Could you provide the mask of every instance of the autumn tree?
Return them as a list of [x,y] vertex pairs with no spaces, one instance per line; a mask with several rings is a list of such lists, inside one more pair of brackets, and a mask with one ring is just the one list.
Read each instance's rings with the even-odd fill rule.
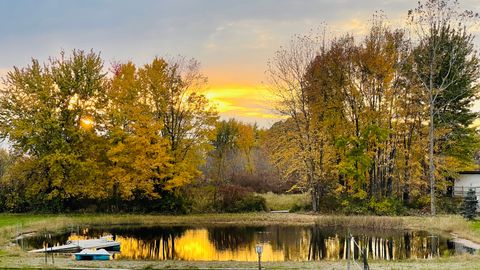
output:
[[204,162],[209,145],[209,139],[213,131],[218,117],[214,107],[209,105],[208,101],[202,93],[206,82],[206,77],[199,72],[199,62],[192,60],[187,60],[183,58],[179,58],[168,61],[156,57],[152,62],[139,69],[138,74],[141,88],[146,94],[146,99],[152,111],[154,118],[163,126],[160,131],[161,137],[166,139],[168,143],[168,153],[171,157],[174,170],[170,177],[175,180],[170,182],[169,188],[180,187],[190,182],[200,174],[198,166]]
[[213,149],[210,151],[209,174],[217,185],[224,184],[231,181],[237,177],[246,177],[253,176],[257,173],[256,168],[259,162],[256,159],[256,155],[260,153],[259,142],[259,131],[256,124],[250,124],[232,119],[228,120],[223,120],[218,122],[215,130],[215,134],[211,142]]
[[[415,49],[415,63],[413,67],[427,95],[429,121],[428,146],[428,174],[430,185],[430,192],[431,214],[435,216],[436,210],[435,203],[436,175],[435,160],[436,152],[435,148],[437,137],[443,128],[455,130],[455,126],[459,125],[465,130],[474,115],[467,113],[476,91],[475,83],[478,78],[478,59],[472,45],[472,36],[468,34],[466,24],[469,20],[478,18],[478,15],[470,11],[460,12],[458,2],[445,0],[427,0],[418,3],[417,8],[409,11],[409,17],[412,23],[412,27],[417,36],[418,43]],[[452,112],[459,115],[452,117]],[[459,135],[452,134],[452,138]]]
[[212,141],[213,151],[210,153],[214,160],[213,164],[214,174],[214,181],[217,187],[218,186],[227,182],[227,160],[229,156],[233,155],[238,148],[239,132],[239,124],[235,119],[231,119],[227,121],[222,121],[218,122],[216,127],[214,139]]
[[176,185],[170,181],[175,181],[175,177],[168,179],[172,166],[171,161],[172,157],[168,155],[168,141],[160,136],[160,131],[163,127],[162,123],[155,119],[147,98],[147,93],[141,88],[137,68],[131,63],[114,66],[114,74],[107,92],[109,104],[106,115],[107,123],[106,127],[109,144],[107,156],[111,164],[108,173],[110,181],[108,186],[115,201],[122,200],[131,200],[136,198],[159,199],[159,190]]
[[[5,86],[1,89],[0,110],[0,135],[10,141],[14,150],[29,156],[30,161],[37,165],[27,167],[33,170],[27,180],[31,182],[28,191],[31,200],[60,209],[63,202],[70,201],[74,198],[100,198],[106,195],[101,183],[104,178],[102,162],[102,140],[95,132],[95,121],[99,116],[98,103],[105,90],[105,73],[103,69],[103,62],[97,53],[74,50],[71,56],[67,56],[62,52],[59,58],[51,58],[45,65],[41,65],[38,60],[33,59],[31,65],[24,68],[16,67],[6,75]],[[82,127],[82,123],[87,123],[88,130]]]
[[313,211],[318,211],[318,177],[319,169],[318,162],[317,131],[314,127],[312,113],[310,106],[309,97],[307,91],[307,82],[306,75],[310,64],[320,52],[322,50],[321,41],[317,37],[304,36],[302,37],[295,37],[290,43],[288,47],[278,50],[268,64],[267,75],[269,79],[272,92],[276,97],[276,103],[275,108],[279,114],[289,117],[291,120],[293,129],[290,133],[291,137],[299,147],[297,153],[302,162],[294,163],[300,167],[295,168],[291,168],[287,171],[303,171],[300,175],[306,178],[302,181],[312,194],[312,207]]

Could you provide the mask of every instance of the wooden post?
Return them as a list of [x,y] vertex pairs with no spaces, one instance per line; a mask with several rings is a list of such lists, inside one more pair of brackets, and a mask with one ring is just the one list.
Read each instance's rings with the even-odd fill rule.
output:
[[347,239],[346,243],[347,242],[346,246],[347,250],[347,270],[350,270],[350,246],[351,242],[350,244],[351,239],[350,238],[350,234],[347,235]]
[[367,254],[368,250],[364,247],[362,252],[363,254],[363,260],[364,270],[369,270],[369,267],[367,259]]

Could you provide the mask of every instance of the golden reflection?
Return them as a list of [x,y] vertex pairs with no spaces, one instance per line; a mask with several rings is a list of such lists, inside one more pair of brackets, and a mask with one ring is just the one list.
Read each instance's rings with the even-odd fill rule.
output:
[[[246,247],[241,247],[237,250],[218,250],[209,239],[207,229],[200,229],[198,230],[187,230],[184,235],[174,240],[170,239],[155,241],[147,243],[144,241],[129,237],[117,237],[115,240],[121,243],[121,254],[117,258],[140,259],[167,259],[186,260],[190,261],[197,260],[208,260],[227,261],[231,260],[244,261],[254,261],[259,260],[255,252],[254,245]],[[262,256],[262,260],[267,261],[284,261],[284,256],[283,251],[273,250],[270,244],[264,244],[264,250]]]
[[[258,257],[255,251],[255,246],[258,242],[263,244],[262,261],[296,261],[323,260],[336,261],[346,258],[347,249],[350,245],[350,252],[357,260],[361,254],[360,249],[365,249],[370,260],[424,259],[439,256],[441,250],[448,249],[445,242],[439,242],[438,238],[421,233],[407,232],[388,237],[358,236],[351,240],[351,244],[347,246],[347,239],[341,234],[329,234],[319,228],[304,228],[270,227],[263,231],[245,228],[218,228],[184,229],[175,228],[155,230],[149,233],[145,232],[143,238],[141,236],[116,234],[113,238],[121,244],[121,251],[115,258],[137,259],[203,261],[257,261]],[[80,235],[70,234],[69,241],[88,239],[89,230],[80,230]]]

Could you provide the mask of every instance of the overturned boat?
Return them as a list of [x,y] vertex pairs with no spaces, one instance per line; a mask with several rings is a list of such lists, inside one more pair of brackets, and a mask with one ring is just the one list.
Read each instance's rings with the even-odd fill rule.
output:
[[36,253],[41,253],[45,252],[50,253],[69,253],[78,252],[82,250],[89,249],[104,249],[108,251],[120,251],[120,243],[116,241],[110,239],[112,236],[107,236],[96,239],[78,240],[72,240],[68,241],[65,245],[63,245],[48,247],[41,249],[36,249],[29,252]]
[[104,249],[94,250],[89,249],[85,249],[80,252],[74,254],[76,260],[110,260],[110,253]]

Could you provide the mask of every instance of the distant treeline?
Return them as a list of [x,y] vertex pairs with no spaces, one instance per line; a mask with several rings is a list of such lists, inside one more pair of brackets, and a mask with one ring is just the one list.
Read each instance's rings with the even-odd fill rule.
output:
[[42,64],[35,60],[24,68],[15,67],[8,73],[0,90],[0,135],[9,142],[10,152],[0,152],[0,209],[4,211],[154,211],[163,212],[256,211],[265,209],[265,200],[253,192],[308,192],[312,199],[311,204],[296,207],[305,210],[354,213],[401,214],[409,208],[435,212],[438,205],[443,210],[456,210],[450,199],[436,202],[459,171],[476,168],[474,157],[480,145],[478,134],[472,125],[478,114],[470,110],[479,93],[480,63],[467,23],[478,18],[476,13],[459,11],[458,3],[438,0],[425,0],[409,13],[409,24],[403,29],[392,29],[384,19],[375,16],[367,35],[359,39],[346,35],[333,38],[309,36],[297,37],[287,46],[276,52],[267,71],[272,91],[277,97],[276,110],[287,118],[266,130],[234,120],[220,121],[215,109],[202,94],[206,81],[196,61],[183,58],[166,59],[156,58],[148,64],[139,67],[130,62],[114,64],[107,69],[98,53],[78,50],[53,58]]

